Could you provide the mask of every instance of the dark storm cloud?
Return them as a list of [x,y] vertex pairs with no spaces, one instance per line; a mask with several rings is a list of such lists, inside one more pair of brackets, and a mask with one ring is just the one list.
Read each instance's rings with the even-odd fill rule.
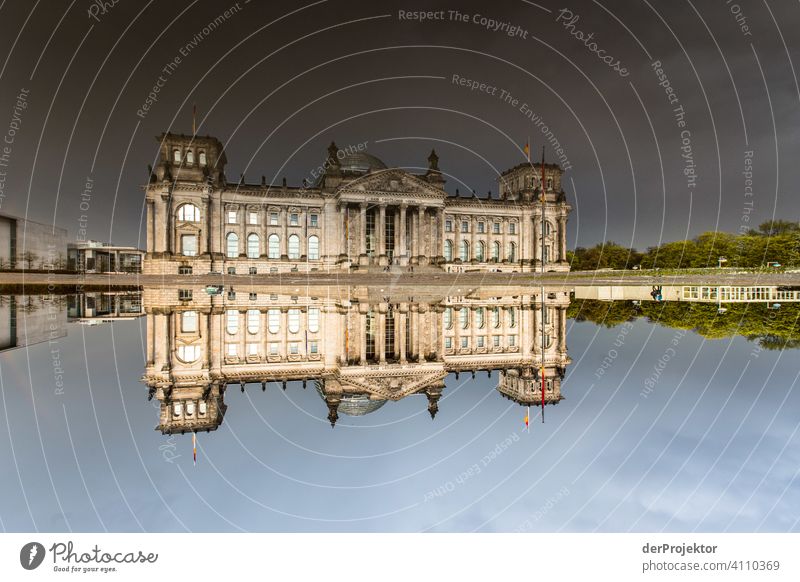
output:
[[[200,133],[214,134],[228,144],[228,180],[269,178],[299,183],[320,161],[331,139],[342,145],[367,141],[369,150],[392,166],[425,167],[428,152],[435,146],[451,192],[496,192],[495,173],[523,161],[521,147],[530,137],[535,160],[544,144],[552,161],[555,138],[569,161],[567,195],[577,209],[570,220],[570,246],[608,239],[641,247],[711,229],[735,231],[774,216],[797,219],[797,156],[798,88],[792,64],[798,60],[798,37],[789,24],[797,19],[798,7],[787,3],[652,2],[344,2],[331,0],[312,5],[292,2],[121,2],[103,11],[88,1],[56,7],[6,1],[1,11],[0,55],[5,55],[0,94],[0,133],[6,134],[19,91],[29,89],[30,98],[12,146],[0,210],[64,226],[75,237],[82,214],[87,216],[89,237],[138,244],[143,182],[158,150],[154,136],[166,130],[190,133],[192,103],[199,105]],[[744,158],[753,151],[754,197],[744,196]],[[493,94],[452,83],[453,74],[498,88]],[[658,60],[678,101],[672,104],[652,65]],[[687,184],[684,131],[688,131],[695,185]],[[401,12],[436,11],[443,17],[422,21],[399,17]],[[87,177],[95,183],[88,211],[78,207]],[[630,72],[624,77],[602,60],[606,54]],[[679,127],[674,107],[683,106],[685,127]],[[532,111],[540,126],[525,115]]]

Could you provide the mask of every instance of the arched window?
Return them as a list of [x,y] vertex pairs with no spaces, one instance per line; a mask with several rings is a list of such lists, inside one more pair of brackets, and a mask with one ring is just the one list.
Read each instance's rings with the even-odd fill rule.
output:
[[459,318],[460,316],[460,324],[462,329],[467,329],[469,326],[469,309],[465,307],[460,309]]
[[300,309],[288,309],[288,331],[293,334],[298,333],[300,328]]
[[500,242],[496,241],[495,241],[492,246],[492,260],[496,262],[500,261]]
[[239,312],[236,310],[227,310],[226,315],[226,329],[227,333],[232,335],[238,333],[239,317]]
[[492,324],[494,328],[499,328],[500,326],[500,310],[498,307],[494,307],[492,311]]
[[271,234],[268,239],[268,258],[273,259],[280,259],[280,237],[276,234]]
[[319,239],[316,235],[311,235],[308,240],[308,260],[319,260]]
[[178,209],[178,221],[195,222],[200,222],[200,211],[198,207],[193,204],[188,203],[181,205]]
[[516,327],[516,308],[511,307],[508,311],[508,319],[509,327],[513,328]]
[[269,309],[268,312],[268,329],[271,334],[275,334],[279,332],[280,328],[280,310],[276,309]]
[[192,150],[187,150],[186,155],[186,161],[187,165],[190,165],[194,163],[194,155]]
[[298,236],[293,234],[288,239],[288,255],[289,259],[300,259],[300,240]]
[[444,245],[444,257],[446,261],[450,262],[453,258],[453,243],[449,240],[445,240]]
[[469,253],[469,242],[463,239],[460,244],[460,258],[462,262],[466,262],[470,260]]
[[485,243],[482,241],[478,241],[476,248],[476,260],[480,262],[485,262]]
[[446,329],[451,329],[453,324],[453,309],[449,307],[444,310],[444,325]]
[[553,181],[552,177],[548,177],[546,182],[548,191],[552,190],[553,186]]
[[198,155],[199,161],[200,166],[204,166],[207,164],[205,152],[201,150]]
[[516,260],[516,244],[512,242],[510,242],[508,248],[508,261],[511,262],[515,262]]
[[552,338],[549,333],[545,335],[544,344],[544,348],[547,349],[551,347],[552,347]]
[[226,240],[227,246],[226,244],[227,256],[229,258],[238,258],[238,235],[234,233],[228,233]]
[[181,331],[185,333],[190,333],[197,332],[198,326],[198,315],[196,311],[184,311],[181,315]]
[[260,312],[257,310],[247,310],[247,329],[249,334],[254,334],[258,333],[260,325]]
[[173,159],[174,163],[181,163],[181,153],[179,149],[175,149],[173,152]]
[[186,363],[191,363],[195,361],[199,358],[200,352],[200,347],[193,345],[180,345],[177,350],[178,358],[182,361]]
[[319,308],[308,308],[308,317],[307,328],[310,333],[317,333],[319,330],[319,315],[320,311]]
[[256,233],[252,233],[248,235],[247,242],[247,254],[248,258],[253,259],[259,258],[260,254],[260,244],[259,237]]
[[483,328],[485,324],[485,308],[481,307],[476,310],[476,328]]
[[547,236],[551,235],[552,231],[552,226],[550,222],[549,221],[545,221],[544,226],[544,234]]

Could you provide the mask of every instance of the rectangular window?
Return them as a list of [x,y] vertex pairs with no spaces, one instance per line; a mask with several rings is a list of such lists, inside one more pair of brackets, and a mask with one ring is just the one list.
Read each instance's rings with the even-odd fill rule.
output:
[[508,338],[508,346],[512,347],[515,346],[516,336],[512,335],[509,335]]
[[299,343],[297,342],[291,342],[289,345],[289,350],[291,355],[298,355],[299,353]]
[[192,300],[192,290],[190,289],[179,289],[179,300],[184,301]]
[[226,354],[229,356],[237,356],[238,354],[238,344],[232,343],[228,343],[230,344],[226,344]]
[[445,348],[447,349],[451,349],[452,347],[452,338],[450,337],[446,337],[445,340]]
[[269,345],[269,351],[271,356],[275,356],[279,355],[279,344],[276,342],[271,342]]
[[311,214],[309,218],[309,223],[311,227],[318,227],[318,215],[316,214]]
[[494,337],[493,335],[493,346],[496,347],[500,347],[500,339],[501,339],[499,335],[495,335]]
[[485,336],[478,336],[477,339],[477,347],[481,348],[485,346]]
[[466,221],[462,221],[461,224],[461,231],[462,233],[466,233],[469,232],[469,223]]
[[278,225],[279,217],[279,216],[278,212],[271,212],[270,215],[270,225],[274,226]]
[[462,337],[461,340],[461,348],[468,348],[469,346],[469,338],[467,337]]
[[236,224],[237,220],[237,212],[234,210],[229,210],[227,213],[227,223],[230,224]]
[[446,232],[452,232],[453,230],[453,225],[452,220],[446,220],[445,223],[445,228]]
[[494,223],[493,224],[493,234],[500,234],[500,223],[496,222]]
[[258,216],[257,212],[251,210],[248,214],[248,224],[253,225],[257,225],[258,223]]
[[197,246],[197,235],[181,235],[181,242],[182,254],[185,256],[197,256],[198,249]]
[[248,343],[247,346],[247,352],[248,356],[258,356],[259,353],[258,348],[258,343]]
[[185,266],[183,265],[178,267],[178,273],[181,275],[191,275],[192,273],[192,267],[190,266]]
[[290,216],[290,225],[293,226],[298,226],[299,224],[299,215],[293,212]]
[[485,223],[483,222],[478,222],[478,226],[477,224],[478,229],[478,233],[483,234],[485,231]]
[[516,234],[516,224],[514,223],[510,223],[509,226],[509,234]]
[[318,342],[316,341],[310,341],[309,344],[309,353],[312,354],[318,354]]

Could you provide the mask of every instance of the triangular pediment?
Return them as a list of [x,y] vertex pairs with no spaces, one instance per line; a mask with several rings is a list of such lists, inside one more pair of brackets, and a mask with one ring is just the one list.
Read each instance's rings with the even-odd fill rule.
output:
[[421,197],[442,199],[445,195],[444,191],[433,186],[423,179],[400,169],[392,168],[371,173],[342,185],[337,189],[336,194],[341,197],[346,197],[353,194],[362,196],[366,195],[375,196],[400,197]]
[[363,374],[339,377],[339,381],[344,391],[367,393],[379,399],[390,400],[399,400],[409,395],[422,391],[431,386],[439,386],[447,374],[444,370],[429,371],[424,373],[418,373],[399,370],[394,372],[380,372],[373,374]]

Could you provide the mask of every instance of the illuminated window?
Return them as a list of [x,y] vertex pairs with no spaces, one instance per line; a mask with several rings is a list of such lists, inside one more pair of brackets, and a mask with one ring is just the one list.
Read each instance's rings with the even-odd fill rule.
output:
[[178,209],[178,221],[196,222],[200,222],[200,212],[198,207],[193,204],[188,203],[181,205]]
[[319,330],[319,316],[320,310],[317,308],[308,308],[308,331],[312,333],[317,333]]
[[300,309],[288,309],[288,331],[293,334],[298,333],[300,328]]
[[268,312],[268,329],[270,333],[275,334],[279,332],[280,326],[280,310],[276,309],[269,309]]
[[186,155],[186,162],[189,166],[190,165],[194,163],[194,155],[192,150],[187,150]]
[[195,311],[184,311],[181,315],[181,331],[184,333],[192,333],[197,332],[198,328],[198,313]]
[[259,237],[256,233],[252,233],[248,235],[247,244],[247,254],[248,258],[255,259],[259,258],[260,254],[260,244]]
[[181,240],[181,251],[183,256],[197,256],[198,250],[197,239],[197,235],[181,235],[180,242]]
[[280,240],[278,234],[271,234],[268,239],[268,258],[273,259],[280,259]]
[[238,332],[239,318],[239,312],[235,310],[227,310],[226,315],[226,330],[228,334],[235,334]]
[[248,310],[246,315],[247,319],[247,327],[248,333],[253,334],[258,333],[260,326],[260,312],[257,310]]
[[319,260],[319,239],[316,235],[311,235],[308,240],[308,260]]
[[180,150],[176,149],[173,152],[173,159],[174,163],[181,163],[181,155]]
[[227,258],[238,258],[238,235],[234,233],[228,233],[226,238],[226,242]]
[[288,239],[288,259],[300,259],[300,241],[299,236],[292,234]]
[[201,166],[205,166],[207,164],[205,152],[201,150],[199,153],[199,163]]

